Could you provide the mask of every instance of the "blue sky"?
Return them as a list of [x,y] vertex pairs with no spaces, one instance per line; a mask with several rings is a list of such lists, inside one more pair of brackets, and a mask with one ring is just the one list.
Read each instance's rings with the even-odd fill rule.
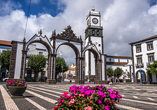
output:
[[[104,45],[104,50],[105,54],[112,55],[127,56],[131,56],[131,47],[128,43],[140,40],[157,34],[157,0],[31,0],[30,14],[28,20],[26,35],[26,41],[27,41],[42,28],[43,34],[50,38],[53,30],[54,30],[58,33],[62,32],[69,24],[72,28],[77,37],[81,35],[84,40],[85,35],[84,32],[86,28],[86,17],[93,6],[97,11],[101,13],[101,19],[103,28],[104,40],[103,39]],[[0,0],[0,39],[10,41],[12,40],[21,41],[23,40],[26,21],[28,12],[29,0]],[[59,50],[62,50],[62,57],[64,57],[69,64],[74,63],[75,59],[75,55],[73,50],[67,46],[61,46]]]
[[[31,0],[30,14],[34,15],[38,15],[37,16],[43,13],[45,13],[49,14],[54,17],[59,13],[62,13],[66,7],[65,5],[57,0]],[[12,6],[9,8],[12,8],[14,10],[18,9],[22,9],[25,13],[27,16],[29,4],[30,0],[0,0],[2,4],[3,2],[4,4],[10,2],[11,5],[12,3]],[[4,13],[1,15],[10,14],[8,13]],[[13,6],[13,4],[14,4],[16,5]]]

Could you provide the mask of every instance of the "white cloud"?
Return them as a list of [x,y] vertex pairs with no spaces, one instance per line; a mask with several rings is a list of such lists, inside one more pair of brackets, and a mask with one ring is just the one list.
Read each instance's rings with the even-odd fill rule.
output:
[[16,2],[9,0],[5,2],[0,0],[0,16],[6,15],[11,13],[10,12],[14,10],[14,9],[18,9],[22,7],[22,5],[18,2],[14,3]]
[[[84,40],[85,33],[84,33],[86,26],[86,17],[90,10],[94,6],[96,10],[101,12],[101,16],[102,24],[104,32],[104,50],[105,54],[114,55],[124,55],[131,56],[131,47],[128,43],[143,39],[151,36],[157,33],[157,19],[156,6],[150,7],[149,3],[145,0],[98,0],[100,1],[94,0],[60,0],[59,2],[60,8],[65,5],[66,7],[63,12],[54,17],[48,14],[43,13],[38,16],[34,15],[31,15],[28,20],[28,24],[26,34],[26,39],[27,41],[36,33],[41,29],[43,30],[43,34],[50,38],[53,30],[56,30],[57,33],[60,33],[63,29],[69,25],[71,25],[74,32],[77,37],[81,35]],[[21,10],[12,10],[11,8],[11,13],[7,15],[0,16],[0,24],[3,24],[0,28],[0,32],[1,34],[0,39],[7,40],[16,40],[20,41],[23,39],[26,20],[25,13]],[[60,46],[61,50],[62,50],[64,55],[67,59],[67,62],[73,63],[75,59],[75,55],[72,49],[70,49],[65,46]]]
[[37,4],[41,1],[39,0],[31,0],[31,3],[36,4]]

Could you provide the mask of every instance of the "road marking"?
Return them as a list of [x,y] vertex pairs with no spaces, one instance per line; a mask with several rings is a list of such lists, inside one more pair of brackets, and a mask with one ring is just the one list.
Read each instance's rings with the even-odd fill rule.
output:
[[[32,87],[28,86],[31,88],[37,88],[37,89],[46,91],[55,93],[59,94],[63,94],[64,93],[54,91],[52,90],[48,90],[36,87]],[[58,89],[57,88],[57,90],[58,90]],[[65,90],[65,89],[64,88],[64,90]]]
[[54,104],[55,104],[56,100],[54,100],[52,99],[41,95],[28,90],[25,91],[27,92],[42,99]]
[[6,109],[7,110],[19,110],[16,104],[15,103],[9,95],[2,85],[0,85],[0,88],[5,105]]
[[[38,88],[40,90],[34,89],[29,87],[29,89],[33,89],[34,91],[38,91],[45,94],[57,97],[58,99],[59,95],[55,95],[51,93],[44,92],[44,91],[39,91],[44,89]],[[48,90],[44,90],[46,91]],[[63,93],[62,92],[62,94],[63,94]]]
[[43,110],[47,110],[47,109],[41,106],[35,102],[28,98],[25,98],[26,100],[38,108],[38,109]]
[[132,107],[122,105],[118,104],[116,104],[117,107],[129,110],[142,110],[144,109],[140,109]]
[[155,101],[155,100],[151,98],[147,98],[150,99],[148,100]]
[[132,96],[136,99],[140,99],[136,96]]
[[157,105],[157,103],[146,102],[142,101],[135,100],[123,98],[120,100],[125,100],[135,102],[140,103],[153,105]]

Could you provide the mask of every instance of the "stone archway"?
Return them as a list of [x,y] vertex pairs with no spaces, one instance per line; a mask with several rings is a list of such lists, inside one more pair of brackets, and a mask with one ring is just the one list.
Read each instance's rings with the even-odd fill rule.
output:
[[52,62],[53,58],[52,60],[53,53],[52,55],[53,49],[53,48],[48,39],[45,34],[45,36],[42,36],[42,31],[41,31],[37,34],[39,35],[35,35],[26,43],[24,43],[24,47],[26,48],[23,48],[23,51],[26,51],[22,54],[24,54],[23,57],[24,55],[23,59],[24,59],[23,63],[24,61],[23,67],[24,65],[23,70],[23,75],[25,72],[25,67],[26,57],[25,57],[27,54],[27,50],[30,44],[34,43],[38,43],[42,44],[47,48],[48,52],[48,65],[47,78],[47,82],[46,80],[47,84],[55,83],[55,81],[56,83],[55,78],[52,73],[52,66],[53,68]]
[[60,46],[65,45],[66,45],[72,48],[75,53],[76,59],[75,57],[76,61],[76,69],[75,70],[76,74],[75,83],[78,84],[79,84],[79,80],[80,66],[80,62],[79,64],[80,57],[80,53],[77,47],[73,44],[68,42],[63,42],[65,43],[60,44],[56,49],[55,53],[57,54],[57,52]]
[[[88,51],[93,53],[95,60],[95,74],[94,83],[97,84],[104,84],[105,82],[105,77],[104,73],[103,75],[104,71],[102,71],[102,55],[98,50],[95,45],[96,44],[94,44],[90,42],[86,45],[82,51],[82,56],[85,56],[85,52]],[[83,80],[85,77],[85,71],[82,72]],[[84,64],[82,64],[82,66],[86,65]],[[85,58],[82,59],[85,60]],[[83,68],[85,67],[81,67]],[[89,76],[90,78],[90,75]]]
[[59,34],[56,34],[56,31],[54,30],[50,39],[51,40],[51,44],[53,47],[53,54],[56,56],[52,57],[55,59],[54,62],[52,62],[54,66],[53,69],[54,69],[53,73],[54,72],[53,74],[55,74],[55,64],[57,52],[58,48],[62,45],[67,45],[71,47],[74,51],[76,55],[76,74],[75,83],[77,84],[81,84],[83,82],[80,75],[81,75],[81,70],[82,70],[81,66],[82,64],[81,62],[82,58],[81,54],[83,41],[82,40],[81,36],[79,37],[78,37],[74,34],[72,28],[71,30],[71,26],[69,26],[63,30],[64,31]]
[[78,84],[84,84],[84,72],[83,68],[84,64],[84,57],[85,53],[87,50],[93,53],[96,60],[95,61],[96,66],[95,73],[96,71],[95,81],[93,81],[97,84],[103,84],[105,83],[106,75],[104,71],[105,71],[103,67],[105,59],[106,58],[102,56],[105,55],[100,53],[95,45],[96,44],[94,44],[90,42],[83,48],[83,42],[81,36],[80,37],[76,37],[71,28],[71,26],[66,27],[61,34],[56,34],[56,31],[53,32],[51,37],[50,40],[50,42],[46,36],[42,36],[42,31],[39,32],[38,35],[36,33],[27,43],[24,38],[23,42],[12,41],[12,51],[11,55],[10,72],[9,78],[20,79],[24,79],[26,57],[27,55],[27,49],[30,44],[35,43],[40,43],[44,45],[47,49],[49,58],[48,59],[49,63],[48,64],[48,69],[47,84],[55,84],[56,82],[55,77],[56,61],[56,57],[58,48],[62,45],[67,45],[71,47],[74,51],[76,55],[76,76],[75,83]]
[[42,35],[42,31],[41,31],[37,34],[39,35],[35,34],[27,43],[24,38],[23,42],[13,41],[12,42],[12,49],[11,58],[10,69],[10,73],[9,78],[18,79],[24,79],[25,71],[26,64],[24,63],[26,62],[27,50],[28,46],[33,43],[40,43],[42,44],[47,48],[48,52],[49,59],[47,60],[49,60],[48,69],[47,84],[56,83],[55,78],[52,74],[52,67],[53,67],[52,63],[51,63],[53,59],[52,60],[53,54],[53,48],[50,42],[46,36],[47,35],[43,36]]
[[[136,73],[135,81],[136,80],[135,82],[140,83],[143,81],[144,82],[146,82],[146,78],[147,80],[145,71],[141,70],[138,70]],[[141,74],[142,72],[143,74],[144,75]]]

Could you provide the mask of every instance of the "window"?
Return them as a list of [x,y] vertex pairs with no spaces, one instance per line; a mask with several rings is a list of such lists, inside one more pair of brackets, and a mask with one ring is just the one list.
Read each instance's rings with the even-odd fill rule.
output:
[[142,58],[137,58],[137,64],[142,64]]
[[141,45],[137,45],[136,47],[136,51],[137,53],[141,52]]
[[137,56],[137,65],[141,65],[142,63],[142,56]]
[[39,55],[43,55],[43,52],[39,52]]
[[97,37],[99,34],[99,30],[97,30]]
[[151,63],[149,62],[154,62],[154,54],[152,53],[153,54],[148,54],[148,62]]
[[95,30],[93,29],[92,31],[92,35],[95,35]]
[[110,61],[111,63],[111,58],[109,59]]
[[149,42],[148,44],[147,42],[147,50],[150,51],[148,50],[153,50],[153,42]]
[[135,56],[137,57],[137,63],[136,68],[143,68],[144,66],[142,62],[142,55]]

